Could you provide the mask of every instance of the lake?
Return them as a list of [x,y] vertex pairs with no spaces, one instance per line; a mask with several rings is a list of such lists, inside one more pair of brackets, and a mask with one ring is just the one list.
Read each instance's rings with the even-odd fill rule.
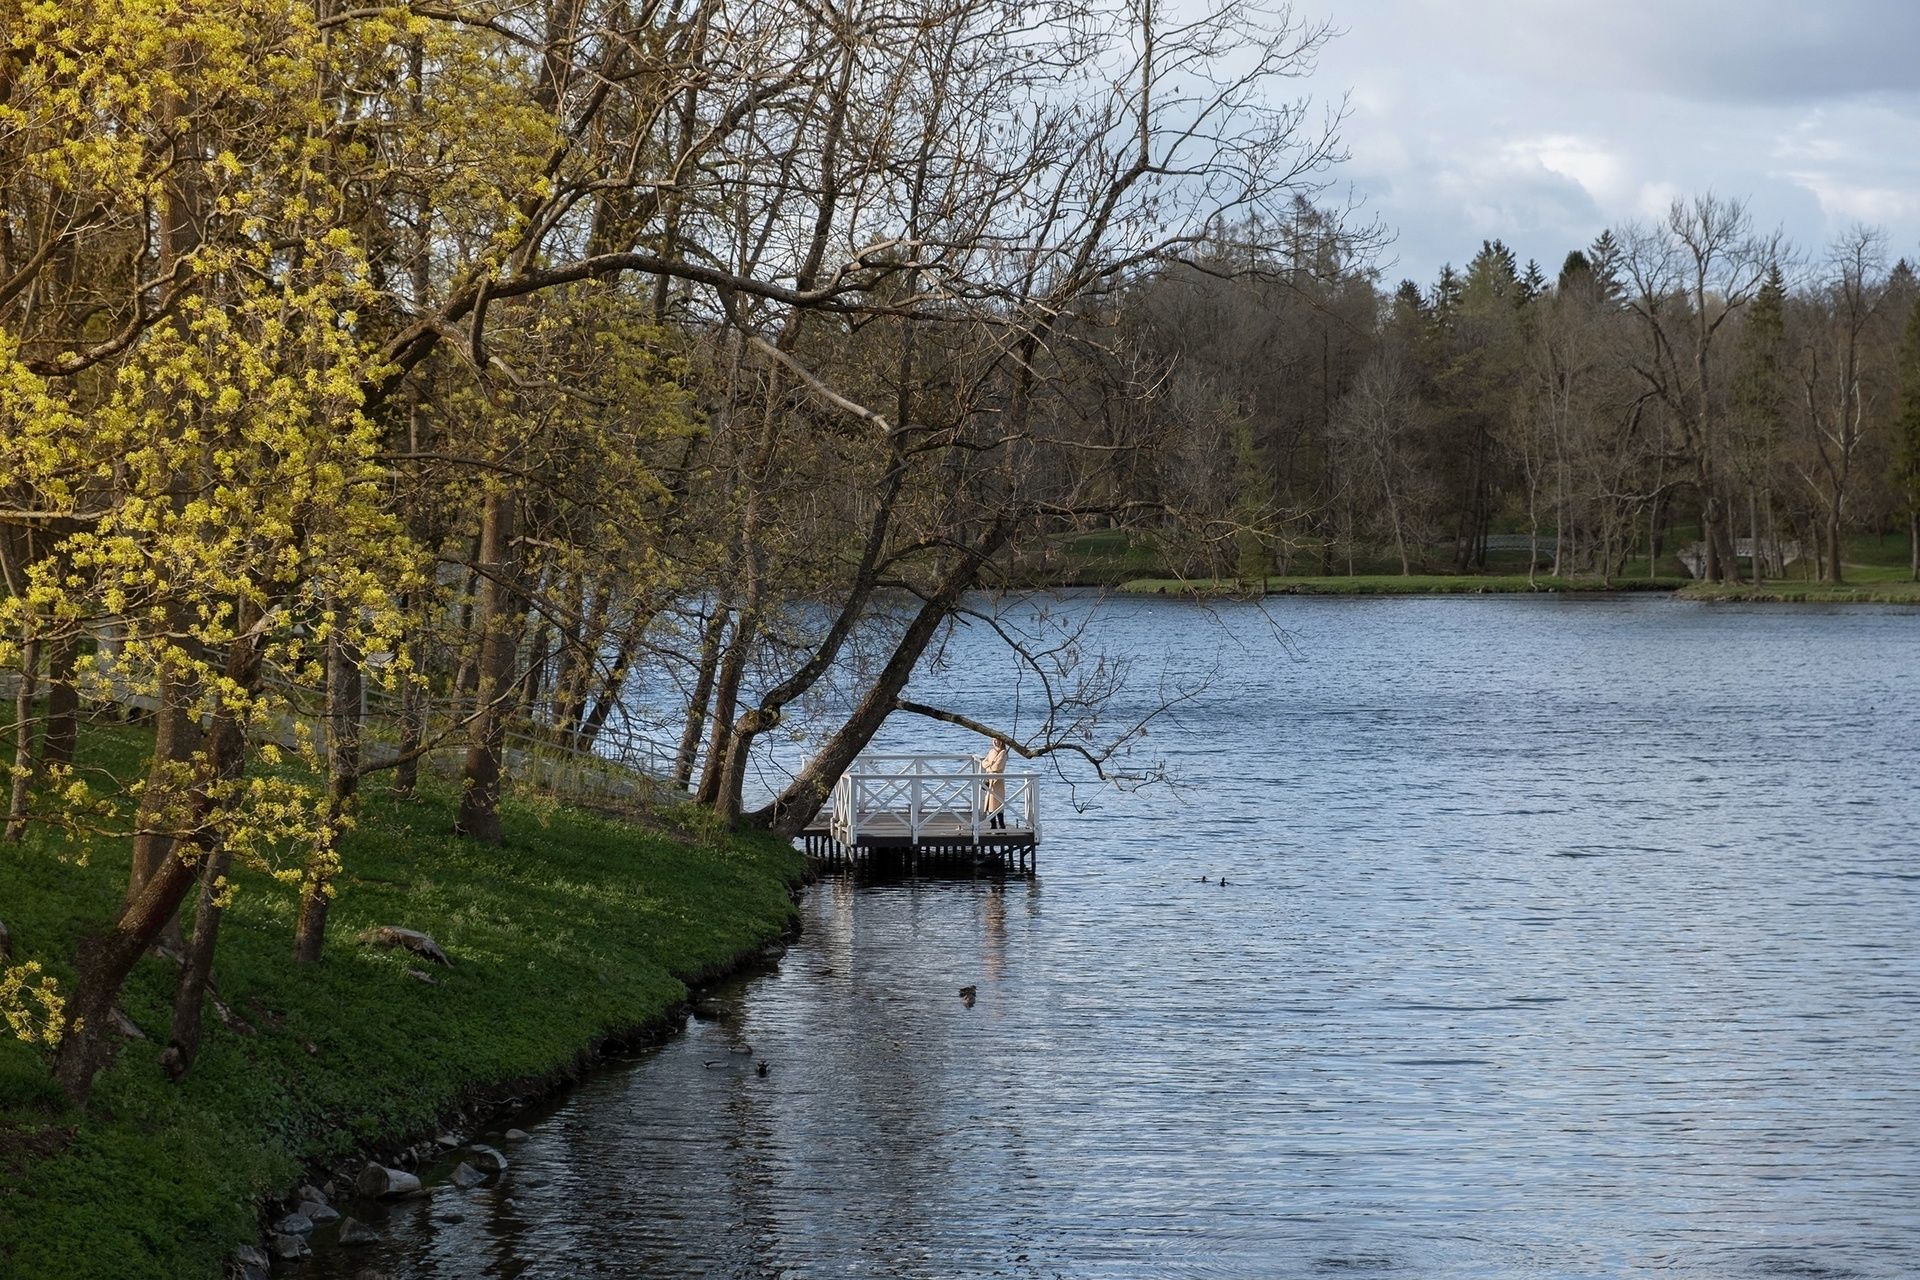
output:
[[[1092,622],[1101,645],[1138,662],[1123,707],[1143,713],[1171,678],[1212,677],[1142,744],[1178,781],[1134,794],[1051,783],[1037,880],[822,881],[802,903],[804,934],[774,971],[723,988],[713,1020],[515,1121],[530,1131],[500,1185],[435,1194],[466,1220],[433,1224],[423,1204],[395,1216],[391,1247],[317,1268],[379,1265],[406,1277],[1310,1277],[1915,1276],[1920,1259],[1920,610],[1709,605],[1639,597],[1277,599],[1266,607],[1108,600]],[[915,691],[996,723],[1033,714],[1033,692],[977,627],[958,635]],[[978,747],[964,732],[900,719],[886,746]]]

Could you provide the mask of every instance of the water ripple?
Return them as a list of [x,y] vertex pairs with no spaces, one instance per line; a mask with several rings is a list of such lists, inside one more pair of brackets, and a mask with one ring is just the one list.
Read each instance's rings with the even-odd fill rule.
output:
[[[1205,666],[1224,624],[1238,631],[1235,666],[1153,744],[1188,780],[1182,797],[1126,796],[1050,819],[1039,883],[820,884],[804,904],[805,936],[776,973],[722,993],[720,1019],[518,1121],[532,1132],[505,1181],[400,1210],[381,1266],[414,1277],[1171,1277],[1909,1277],[1920,1273],[1920,803],[1920,617],[1906,612],[1706,608],[1655,600],[1288,601],[1277,607],[1293,653],[1250,616],[1149,601],[1111,606],[1100,626],[1118,646]],[[923,694],[998,720],[1010,678],[965,636]],[[746,1042],[771,1065],[768,1077],[702,1066]],[[363,1259],[321,1258],[318,1274],[347,1276]]]

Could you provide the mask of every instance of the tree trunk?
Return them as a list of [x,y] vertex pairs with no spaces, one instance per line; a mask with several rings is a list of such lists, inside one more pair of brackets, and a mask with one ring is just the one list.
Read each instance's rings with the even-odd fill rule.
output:
[[719,776],[716,793],[712,803],[716,821],[724,829],[732,829],[740,819],[743,803],[744,779],[751,753],[751,745],[757,735],[778,722],[777,713],[771,715],[756,706],[740,716],[730,735],[725,760]]
[[537,715],[546,686],[547,667],[553,654],[555,629],[551,621],[542,619],[536,626],[521,684],[521,693],[517,712],[532,721]]
[[1570,538],[1571,517],[1569,493],[1569,465],[1566,459],[1562,426],[1556,414],[1554,439],[1555,455],[1555,547],[1550,576],[1558,578],[1563,576],[1567,569],[1566,559]]
[[75,961],[78,976],[65,1010],[67,1029],[55,1054],[54,1079],[74,1104],[84,1104],[96,1074],[110,1062],[116,1034],[112,1010],[123,983],[138,959],[173,919],[195,879],[194,866],[169,844],[159,863],[151,871],[107,934],[82,942]]
[[172,845],[171,829],[165,821],[165,811],[181,799],[176,774],[200,747],[200,727],[187,710],[194,691],[183,681],[163,674],[159,694],[160,705],[155,715],[155,739],[149,773],[141,797],[133,844],[127,903],[131,904],[141,896],[148,878],[167,861]]
[[[599,655],[608,633],[607,616],[614,593],[612,585],[580,583],[577,618],[562,629],[552,707],[553,734],[557,743],[570,749],[583,749],[585,744],[581,741]],[[631,632],[622,640],[622,651],[627,653]]]
[[1920,508],[1916,508],[1910,515],[1909,524],[1910,554],[1910,577],[1912,581],[1920,582]]
[[1826,537],[1828,557],[1828,575],[1831,582],[1836,585],[1844,584],[1842,556],[1842,532],[1837,502],[1830,510],[1826,522]]
[[461,801],[454,832],[493,845],[502,840],[498,811],[506,721],[513,694],[512,667],[519,640],[519,627],[511,625],[510,588],[514,534],[514,496],[504,490],[495,490],[485,499],[479,555],[480,584],[477,613],[481,636],[477,675],[477,704],[469,735],[469,746],[463,770]]
[[194,1062],[200,1045],[201,1010],[211,977],[211,968],[224,909],[221,902],[232,854],[224,846],[205,859],[199,877],[200,886],[193,933],[187,945],[187,952],[177,988],[168,1045],[161,1057],[163,1067],[174,1081],[183,1078]]
[[323,950],[325,924],[333,893],[331,881],[336,870],[338,839],[357,793],[361,757],[363,676],[356,653],[352,652],[336,630],[329,639],[325,720],[329,772],[327,810],[302,880],[302,899],[295,932],[294,957],[298,963],[317,963]]
[[712,806],[718,799],[731,743],[730,739],[737,709],[738,690],[755,633],[757,620],[748,607],[741,610],[735,623],[734,634],[724,652],[716,678],[714,703],[710,715],[712,729],[708,744],[706,760],[696,798],[698,803]]
[[15,750],[9,809],[4,838],[9,843],[18,843],[24,838],[28,806],[35,769],[35,725],[34,708],[41,644],[37,638],[29,638],[21,645],[22,660],[15,702]]
[[73,763],[78,740],[79,694],[74,679],[79,653],[79,636],[69,629],[50,642],[49,653],[47,722],[41,750],[41,760],[47,765],[64,765]]
[[700,660],[694,688],[689,699],[687,718],[676,756],[674,771],[674,784],[683,789],[689,786],[714,687],[722,640],[729,616],[726,609],[716,604],[703,629]]
[[1717,500],[1710,495],[1704,495],[1701,506],[1701,529],[1704,557],[1702,577],[1705,581],[1722,581],[1725,572],[1719,540],[1719,513]]
[[[421,673],[416,670],[403,676],[399,687],[401,727],[398,761],[391,790],[398,796],[411,796],[416,792],[420,754],[426,731],[427,689],[416,679]],[[420,655],[416,646],[416,661]]]
[[1737,502],[1728,499],[1721,507],[1721,535],[1723,547],[1723,563],[1728,581],[1734,583],[1742,581],[1737,553],[1737,535],[1738,523]]
[[895,705],[919,661],[962,594],[974,585],[984,564],[1010,539],[1015,524],[1004,515],[968,548],[918,610],[885,665],[840,729],[832,735],[789,786],[770,805],[747,816],[749,824],[766,827],[782,838],[792,838],[811,821],[842,774],[871,740]]
[[[231,862],[231,851],[214,835],[201,835],[196,842],[204,854],[195,924],[177,989],[168,1047],[160,1059],[171,1077],[178,1080],[190,1069],[199,1048],[202,1010],[224,912],[225,878]],[[245,728],[228,711],[217,712],[206,743],[216,780],[227,783],[241,777],[245,763]],[[230,682],[252,694],[259,687],[260,651],[258,637],[248,633],[255,616],[244,604],[239,614],[242,633],[230,646],[224,674]],[[203,793],[196,806],[204,815],[207,805]]]
[[644,616],[637,613],[621,642],[613,664],[601,682],[590,709],[578,726],[575,736],[575,747],[580,750],[591,750],[615,709],[619,707],[646,631],[655,615],[650,607]]
[[1529,548],[1527,572],[1527,583],[1530,590],[1535,590],[1538,565],[1538,551],[1540,530],[1537,500],[1537,483],[1530,463],[1527,474],[1527,502],[1529,521]]
[[1648,580],[1658,578],[1658,561],[1661,549],[1661,543],[1659,533],[1660,499],[1657,489],[1649,505]]
[[1403,577],[1411,576],[1410,560],[1397,502],[1390,487],[1386,495],[1388,508],[1394,539]]
[[[143,793],[137,849],[142,842],[155,859],[138,877],[119,916],[106,934],[83,940],[76,955],[77,979],[66,1009],[68,1027],[56,1052],[54,1074],[59,1086],[76,1104],[85,1102],[95,1075],[109,1062],[117,1033],[111,1012],[124,981],[141,955],[170,929],[177,929],[177,911],[196,880],[195,872],[205,847],[182,845],[162,823],[184,821],[188,829],[204,829],[213,805],[204,775],[189,789],[183,790],[181,771],[192,767],[200,736],[198,726],[186,712],[193,692],[185,681],[165,679],[147,793]],[[243,729],[230,715],[216,716],[205,750],[220,781],[238,777],[245,760]],[[251,691],[258,683],[257,640],[243,636],[230,651],[226,674]],[[199,936],[209,955],[217,933],[210,927]],[[178,811],[182,802],[190,806],[186,815]]]
[[[860,563],[833,622],[806,662],[761,695],[758,705],[740,717],[733,727],[713,809],[723,826],[733,826],[742,808],[742,791],[751,748],[756,737],[779,723],[788,704],[808,691],[832,669],[846,640],[853,634],[877,584],[877,571],[890,529],[893,510],[906,478],[906,456],[896,443],[892,455],[888,484],[875,506],[863,544]],[[896,412],[906,421],[911,402],[903,392]]]
[[1772,500],[1771,486],[1762,490],[1762,525],[1767,541],[1768,568],[1771,576],[1784,577],[1786,573],[1786,560],[1782,548],[1778,523]]
[[1671,502],[1667,499],[1665,469],[1663,464],[1659,471],[1650,510],[1650,554],[1649,577],[1658,577],[1658,561],[1663,556],[1673,514]]
[[[486,589],[478,568],[471,568],[468,573],[459,613],[457,633],[463,640],[451,688],[455,705],[462,715],[471,713],[479,700],[473,697],[477,687],[483,639],[475,637],[476,615],[484,611],[477,607],[477,597]],[[483,501],[483,531],[470,540],[470,562],[477,567],[484,558],[485,517],[486,505]]]

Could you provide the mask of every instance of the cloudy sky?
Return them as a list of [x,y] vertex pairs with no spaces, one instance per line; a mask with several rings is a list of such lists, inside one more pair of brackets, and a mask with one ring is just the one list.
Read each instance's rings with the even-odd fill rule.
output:
[[1891,255],[1920,256],[1920,0],[1511,0],[1298,0],[1300,13],[1327,12],[1347,32],[1326,51],[1312,86],[1317,96],[1351,89],[1352,115],[1344,132],[1353,157],[1341,175],[1399,235],[1383,274],[1429,281],[1445,261],[1463,264],[1485,238],[1499,237],[1553,275],[1568,249],[1585,243],[1606,226],[1656,214],[1676,195],[1706,190],[1748,198],[1758,223],[1781,226],[1806,255],[1857,221],[1884,227]]

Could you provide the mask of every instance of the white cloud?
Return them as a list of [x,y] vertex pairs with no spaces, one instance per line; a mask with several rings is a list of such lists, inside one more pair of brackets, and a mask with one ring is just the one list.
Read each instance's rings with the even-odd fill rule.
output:
[[1756,223],[1776,224],[1809,251],[1857,220],[1885,225],[1892,253],[1912,253],[1920,237],[1920,79],[1920,4],[1907,0],[1750,0],[1735,13],[1718,0],[1491,0],[1467,6],[1424,0],[1349,0],[1349,10],[1332,14],[1349,32],[1324,55],[1315,91],[1330,96],[1354,89],[1347,137],[1353,160],[1341,177],[1370,198],[1373,211],[1400,231],[1391,272],[1430,281],[1443,261],[1462,262],[1492,235],[1550,267],[1608,225],[1663,216],[1673,198],[1707,190],[1749,199]]
[[1788,175],[1813,195],[1828,218],[1829,231],[1854,222],[1885,227],[1920,220],[1920,191],[1879,186],[1849,184],[1822,173],[1801,173]]
[[1650,182],[1639,185],[1634,202],[1634,216],[1644,221],[1657,221],[1666,217],[1675,201],[1683,198],[1686,194],[1680,186],[1670,182]]
[[1631,188],[1626,164],[1618,154],[1596,141],[1571,134],[1555,134],[1535,138],[1515,140],[1507,144],[1506,155],[1516,167],[1534,166],[1575,182],[1599,204],[1614,203]]

